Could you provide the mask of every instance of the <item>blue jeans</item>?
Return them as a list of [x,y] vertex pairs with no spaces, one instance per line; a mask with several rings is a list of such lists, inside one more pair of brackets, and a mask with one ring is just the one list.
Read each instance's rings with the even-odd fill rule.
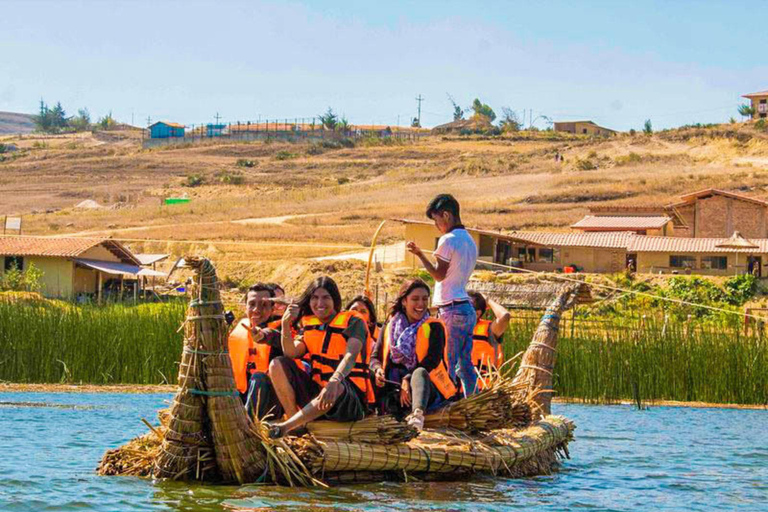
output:
[[477,375],[471,357],[473,345],[473,332],[477,320],[475,311],[470,302],[439,308],[439,318],[445,322],[448,330],[448,347],[449,373],[452,378],[458,377],[464,388],[465,397],[476,393]]

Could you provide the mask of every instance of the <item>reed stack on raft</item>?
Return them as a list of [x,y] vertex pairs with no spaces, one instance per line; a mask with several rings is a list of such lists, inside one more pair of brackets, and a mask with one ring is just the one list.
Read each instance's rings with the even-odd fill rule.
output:
[[541,320],[530,344],[523,356],[517,373],[513,381],[515,385],[521,385],[533,390],[535,394],[533,400],[539,406],[534,418],[549,415],[551,411],[551,400],[554,393],[553,385],[553,375],[557,354],[558,331],[561,315],[573,305],[580,284],[563,291],[548,307]]
[[168,427],[155,466],[155,475],[174,479],[219,480],[226,482],[246,483],[255,481],[266,469],[266,456],[261,440],[253,431],[253,426],[238,396],[227,351],[227,332],[215,269],[207,259],[187,258],[185,264],[195,271],[195,298],[190,302],[184,326],[184,345],[178,380],[179,390],[171,407]]

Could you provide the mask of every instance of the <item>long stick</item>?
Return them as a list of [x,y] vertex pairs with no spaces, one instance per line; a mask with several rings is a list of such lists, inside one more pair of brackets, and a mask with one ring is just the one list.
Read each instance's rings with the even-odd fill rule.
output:
[[387,220],[385,218],[380,224],[374,234],[371,243],[366,273],[365,284],[365,292],[366,296],[370,297],[370,287],[369,287],[371,267],[376,246],[377,239],[379,235]]

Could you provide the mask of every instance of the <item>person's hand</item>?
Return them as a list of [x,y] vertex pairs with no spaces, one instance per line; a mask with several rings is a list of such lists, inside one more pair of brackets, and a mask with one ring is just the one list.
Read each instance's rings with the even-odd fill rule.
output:
[[411,407],[411,398],[410,379],[403,379],[401,384],[400,397],[400,403],[402,407]]
[[259,343],[264,341],[265,337],[264,330],[256,326],[251,327],[251,332],[252,338],[255,343]]
[[340,381],[332,380],[327,383],[318,396],[319,401],[318,404],[318,408],[322,411],[327,411],[331,409],[343,392],[344,388]]
[[406,246],[407,250],[411,253],[418,257],[422,257],[423,256],[423,252],[419,246],[415,243],[416,242],[411,241],[406,244]]
[[289,325],[294,322],[298,318],[299,314],[299,308],[298,304],[292,302],[287,306],[282,318],[282,322],[284,326]]
[[374,375],[375,377],[375,382],[376,386],[381,388],[385,386],[385,374],[384,370],[381,367],[376,370]]

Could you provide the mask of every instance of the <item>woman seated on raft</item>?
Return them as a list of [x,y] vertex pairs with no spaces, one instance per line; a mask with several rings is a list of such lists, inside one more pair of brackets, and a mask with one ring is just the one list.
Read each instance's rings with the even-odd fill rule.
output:
[[370,366],[377,387],[382,388],[380,406],[382,413],[390,413],[402,419],[409,407],[411,412],[407,422],[421,431],[424,426],[424,414],[435,410],[460,397],[460,389],[449,376],[446,351],[447,339],[447,328],[441,320],[430,317],[428,308],[430,295],[429,286],[419,278],[405,282],[391,308],[388,319],[373,349]]
[[[361,420],[365,416],[372,392],[367,366],[363,363],[364,346],[368,331],[364,321],[354,312],[341,312],[341,297],[336,283],[330,277],[321,277],[314,280],[307,288],[298,303],[289,305],[282,319],[282,349],[285,356],[274,359],[270,365],[269,375],[277,397],[288,419],[270,426],[270,437],[279,438],[322,416],[329,420],[344,422]],[[300,358],[309,355],[311,367],[311,375],[299,370],[291,358]],[[295,338],[290,328],[292,324],[298,325],[299,333]]]

